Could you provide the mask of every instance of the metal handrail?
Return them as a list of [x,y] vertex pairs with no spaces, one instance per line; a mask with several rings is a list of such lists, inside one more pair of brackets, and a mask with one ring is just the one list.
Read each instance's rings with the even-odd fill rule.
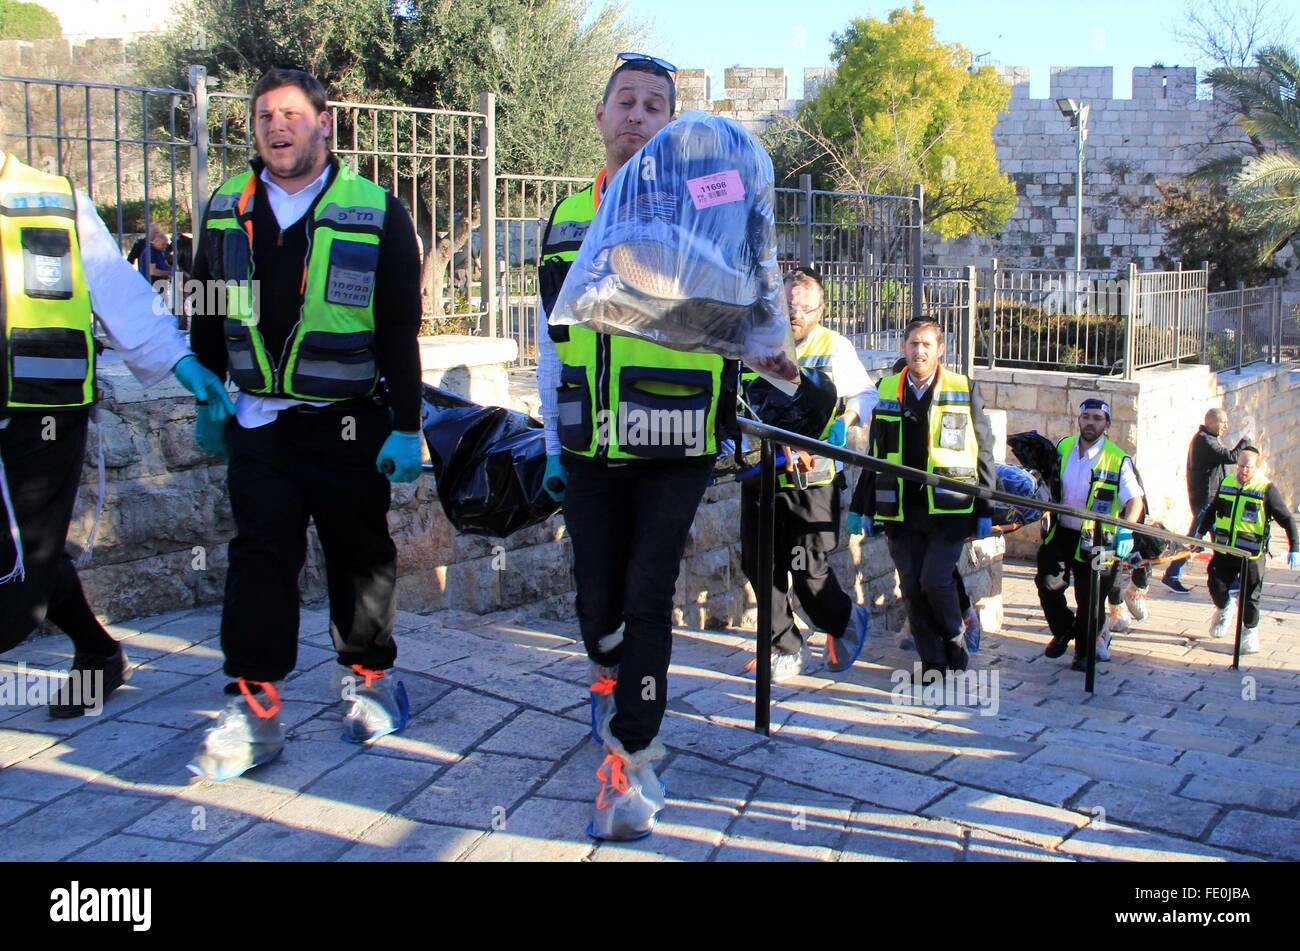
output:
[[[761,440],[757,599],[759,616],[757,633],[755,730],[766,735],[770,730],[770,677],[772,629],[771,609],[773,574],[775,479],[775,455],[773,444],[788,446],[857,467],[984,500],[1019,506],[1025,503],[1024,497],[981,486],[962,482],[800,435],[740,416],[737,421],[741,433]],[[1090,521],[1094,524],[1096,552],[1091,561],[1094,582],[1091,588],[1094,603],[1090,605],[1085,633],[1085,691],[1094,692],[1096,624],[1104,548],[1100,545],[1100,525],[1107,524],[1186,546],[1195,546],[1241,559],[1243,584],[1250,553],[1235,547],[1195,538],[1151,525],[1136,523],[1047,500],[1034,499],[1033,508]],[[1232,668],[1239,668],[1245,597],[1238,597],[1236,639]]]

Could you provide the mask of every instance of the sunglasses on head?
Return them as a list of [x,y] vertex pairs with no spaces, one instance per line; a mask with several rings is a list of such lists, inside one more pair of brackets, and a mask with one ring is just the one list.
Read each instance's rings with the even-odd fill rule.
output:
[[677,71],[677,67],[663,59],[639,52],[622,52],[617,54],[611,71],[611,75],[616,72],[622,63],[647,62],[666,72],[675,86]]

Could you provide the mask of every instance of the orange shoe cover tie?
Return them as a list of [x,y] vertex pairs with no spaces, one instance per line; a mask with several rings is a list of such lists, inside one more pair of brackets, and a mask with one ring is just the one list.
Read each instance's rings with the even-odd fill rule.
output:
[[[250,708],[256,716],[262,719],[268,719],[276,715],[281,709],[281,701],[277,691],[271,682],[250,681],[243,678],[238,678],[238,685]],[[270,707],[263,707],[255,697],[253,691],[249,689],[249,684],[256,686],[270,698]]]
[[371,687],[375,681],[382,679],[385,675],[385,671],[371,670],[363,667],[362,665],[355,664],[350,667],[356,674],[364,679],[364,684],[365,688]]
[[596,772],[597,778],[601,780],[602,786],[597,798],[597,809],[606,809],[611,804],[605,797],[611,785],[616,793],[623,793],[628,791],[630,784],[623,770],[623,760],[616,754],[610,752]]

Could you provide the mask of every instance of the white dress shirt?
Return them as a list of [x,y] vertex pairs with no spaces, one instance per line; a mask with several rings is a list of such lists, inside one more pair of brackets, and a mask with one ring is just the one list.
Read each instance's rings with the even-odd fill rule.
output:
[[[331,169],[328,163],[320,176],[310,184],[292,195],[273,181],[264,168],[260,176],[271,209],[281,229],[285,230],[293,225],[304,216],[314,200],[326,187]],[[236,416],[240,425],[246,429],[256,428],[273,422],[280,411],[298,405],[325,406],[328,402],[312,402],[287,398],[259,396],[245,393],[241,389],[235,402]]]
[[[77,237],[83,269],[93,309],[105,331],[111,346],[122,358],[142,386],[149,387],[163,380],[177,363],[190,352],[164,297],[158,294],[136,267],[126,261],[117,242],[101,219],[91,198],[78,189],[75,194]],[[8,421],[0,420],[1,427]]]
[[[1067,458],[1062,477],[1062,504],[1078,508],[1086,508],[1092,480],[1092,472],[1100,458],[1105,437],[1099,439],[1081,453],[1082,439],[1078,442]],[[1121,468],[1119,484],[1119,500],[1121,509],[1134,498],[1141,497],[1145,494],[1135,472],[1131,458],[1126,458]],[[1082,521],[1074,516],[1061,515],[1061,523],[1064,527],[1077,530],[1081,527]]]

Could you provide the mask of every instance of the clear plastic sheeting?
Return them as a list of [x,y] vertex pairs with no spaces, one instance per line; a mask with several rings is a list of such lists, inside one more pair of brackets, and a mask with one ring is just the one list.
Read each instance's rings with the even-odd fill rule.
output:
[[740,360],[789,391],[798,379],[794,345],[777,257],[772,162],[760,143],[737,122],[718,116],[690,111],[663,128],[613,177],[548,320],[555,325],[582,325],[599,332],[635,337],[680,350],[705,351]]
[[550,518],[561,507],[542,489],[547,457],[542,425],[527,415],[499,407],[484,407],[439,388],[423,385],[422,430],[430,452],[439,498],[447,517],[457,532],[501,538]]

